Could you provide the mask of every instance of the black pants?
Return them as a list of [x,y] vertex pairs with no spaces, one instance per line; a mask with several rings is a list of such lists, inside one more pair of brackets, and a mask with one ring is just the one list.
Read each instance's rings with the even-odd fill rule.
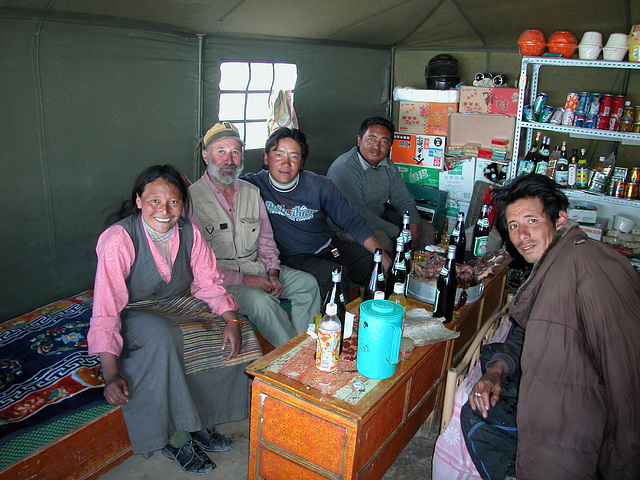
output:
[[[322,300],[324,299],[332,284],[331,272],[334,266],[342,265],[342,289],[346,304],[349,300],[350,282],[353,281],[361,285],[367,284],[368,275],[373,264],[373,255],[356,242],[343,241],[338,236],[334,236],[329,247],[316,254],[300,254],[281,257],[281,262],[290,267],[310,273],[317,279]],[[332,246],[338,249],[339,256],[335,258],[331,252]]]
[[[478,410],[472,410],[468,402],[462,408],[460,418],[463,435],[469,454],[481,477],[485,480],[504,480],[506,475],[515,476],[515,465],[517,442],[516,414],[517,410],[517,394],[521,372],[518,370],[502,378],[503,390],[498,403],[489,409],[487,419],[483,418]],[[483,347],[480,360],[483,375],[486,370],[485,365],[491,358],[500,344],[490,344]]]

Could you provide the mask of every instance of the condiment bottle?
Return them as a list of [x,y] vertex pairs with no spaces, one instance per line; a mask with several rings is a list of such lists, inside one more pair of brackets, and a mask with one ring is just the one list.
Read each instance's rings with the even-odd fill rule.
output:
[[[321,307],[321,312],[326,312],[326,309],[329,303],[335,303],[337,307],[337,315],[342,325],[346,324],[345,323],[346,307],[344,297],[342,290],[341,280],[342,268],[341,266],[335,266],[332,271],[332,284],[323,301]],[[339,343],[339,352],[342,353],[342,340]]]
[[323,317],[318,327],[318,334],[316,350],[316,367],[320,370],[326,372],[331,372],[335,370],[337,366],[341,333],[341,322],[337,315],[337,305],[334,303],[329,303],[326,309],[326,313]]

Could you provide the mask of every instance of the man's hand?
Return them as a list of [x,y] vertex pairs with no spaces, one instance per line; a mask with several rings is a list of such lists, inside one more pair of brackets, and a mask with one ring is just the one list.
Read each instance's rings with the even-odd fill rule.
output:
[[476,384],[473,388],[469,396],[469,404],[473,410],[478,410],[482,414],[483,418],[487,418],[488,412],[491,407],[496,405],[500,397],[502,390],[502,375],[506,373],[507,367],[503,361],[498,361],[486,370],[486,372]]
[[283,286],[279,279],[280,271],[275,269],[270,269],[268,273],[269,279],[271,283],[271,288],[273,289],[269,293],[275,297],[279,299],[282,293]]
[[116,374],[111,377],[106,383],[104,390],[104,396],[107,402],[111,405],[120,405],[125,404],[129,401],[128,396],[128,383],[121,376]]
[[[267,279],[260,276],[254,275],[249,275],[245,274],[242,281],[241,286],[259,289],[265,291],[265,292],[275,296],[274,293],[274,285],[271,279]],[[282,287],[280,283],[280,289],[278,296],[282,292]],[[278,284],[281,282],[278,279]]]
[[238,320],[238,314],[234,311],[227,311],[220,316],[227,322],[223,332],[222,343],[222,350],[226,350],[227,342],[230,346],[230,353],[223,357],[226,360],[230,360],[239,354],[242,349],[242,343],[241,324],[237,321],[232,320]]

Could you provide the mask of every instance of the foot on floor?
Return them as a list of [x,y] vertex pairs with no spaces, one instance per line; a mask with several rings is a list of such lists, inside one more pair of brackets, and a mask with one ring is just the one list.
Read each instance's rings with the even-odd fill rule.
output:
[[198,446],[192,442],[188,442],[180,447],[174,447],[168,444],[161,450],[165,457],[175,460],[183,470],[189,473],[200,474],[207,474],[211,472],[216,468],[216,464]]
[[192,432],[191,434],[194,443],[204,450],[210,452],[226,452],[233,449],[234,445],[232,440],[225,437],[213,426],[211,426],[196,432]]

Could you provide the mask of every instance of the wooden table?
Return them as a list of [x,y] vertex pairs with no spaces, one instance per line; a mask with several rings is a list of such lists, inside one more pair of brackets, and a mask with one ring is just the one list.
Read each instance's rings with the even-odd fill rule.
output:
[[[305,334],[301,334],[250,365],[246,372],[255,377],[252,388],[249,479],[287,480],[298,479],[380,479],[430,414],[440,408],[442,380],[456,349],[460,351],[491,312],[502,304],[507,266],[487,281],[482,299],[456,313],[450,327],[461,332],[459,339],[415,348],[410,359],[399,363],[394,376],[383,380],[368,379],[357,372],[355,357],[357,346],[357,324],[354,328],[354,337],[345,341],[337,372],[324,373],[317,370],[314,363],[315,341]],[[408,308],[432,306],[410,298]],[[348,310],[357,314],[360,301],[356,300],[348,305]]]

